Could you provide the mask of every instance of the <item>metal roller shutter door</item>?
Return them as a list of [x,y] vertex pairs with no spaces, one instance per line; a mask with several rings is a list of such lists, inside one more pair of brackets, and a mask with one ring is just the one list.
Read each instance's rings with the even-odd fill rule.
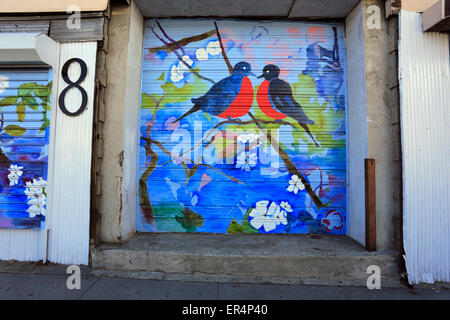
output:
[[[157,232],[337,234],[346,234],[346,182],[347,170],[346,147],[346,96],[345,47],[343,25],[326,23],[248,21],[197,19],[147,20],[145,30],[142,77],[142,98],[140,112],[140,140],[138,164],[138,192],[137,231]],[[251,74],[262,75],[267,75],[259,79]]]
[[46,191],[50,116],[50,109],[51,75],[48,68],[0,68],[0,197],[0,228],[33,229],[41,229],[45,221]]

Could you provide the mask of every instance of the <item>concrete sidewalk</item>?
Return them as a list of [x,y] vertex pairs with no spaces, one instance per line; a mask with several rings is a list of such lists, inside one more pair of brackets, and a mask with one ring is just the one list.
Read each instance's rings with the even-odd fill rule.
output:
[[88,267],[81,267],[81,290],[68,290],[66,283],[69,275],[66,274],[67,266],[57,265],[45,265],[33,263],[18,263],[0,262],[0,300],[18,299],[23,300],[51,299],[61,300],[115,300],[119,299],[128,300],[320,300],[450,300],[450,292],[448,284],[426,288],[387,288],[379,290],[370,290],[360,287],[301,286],[296,285],[251,284],[239,283],[197,282],[121,279],[95,276]]

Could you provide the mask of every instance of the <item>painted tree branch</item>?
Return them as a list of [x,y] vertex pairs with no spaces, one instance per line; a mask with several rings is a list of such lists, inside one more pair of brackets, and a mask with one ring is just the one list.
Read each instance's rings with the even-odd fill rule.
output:
[[[4,166],[8,168],[9,168],[11,164],[11,160],[4,154],[2,149],[0,146],[0,166]],[[3,132],[4,128],[4,115],[5,114],[1,113],[1,123],[0,134]],[[0,141],[3,141],[3,139],[0,135]]]
[[[192,176],[197,172],[198,168],[198,164],[195,164],[190,170],[188,167],[185,161],[185,160],[190,161],[190,159],[182,159],[180,158],[177,160],[181,160],[182,165],[187,179],[185,183],[187,186],[187,184]],[[157,146],[167,155],[172,159],[170,160],[165,162],[160,166],[164,166],[164,165],[173,161],[173,158],[172,160],[173,154],[166,148],[165,148],[161,142],[154,140],[149,140]]]
[[[186,163],[183,160],[182,164],[185,170],[186,175],[188,180],[195,174],[200,166],[206,167],[215,171],[221,174],[234,182],[239,184],[246,185],[245,183],[240,180],[236,178],[226,174],[220,170],[211,166],[211,165],[206,164],[202,164],[203,158],[202,156],[194,165],[191,169],[188,168]],[[160,148],[163,152],[170,156],[173,156],[171,152],[164,147],[160,142],[153,140],[150,139],[150,141]],[[172,161],[172,160],[165,162],[167,163]]]
[[[171,157],[174,155],[166,148],[165,148],[161,142],[154,140],[150,138],[150,140],[149,138],[150,143],[154,144],[158,147],[166,154]],[[177,159],[181,161],[181,163],[185,163],[187,161],[191,161],[191,159],[184,159],[179,156],[178,156],[179,158]],[[146,142],[148,140],[144,138],[143,138]],[[169,162],[173,161],[173,159],[169,161]]]
[[196,42],[204,40],[216,34],[216,30],[212,30],[202,34],[194,36],[181,39],[177,41],[172,41],[172,43],[168,43],[168,44],[163,46],[151,48],[149,50],[150,53],[156,53],[160,51],[165,51],[166,53],[170,53],[177,49],[179,45],[180,46],[182,47],[194,42]]
[[179,50],[184,54],[182,55],[186,55],[186,54],[182,46],[179,45],[175,40],[170,37],[162,27],[158,20],[156,20],[156,23],[163,34],[170,42],[176,45]]
[[249,112],[248,115],[250,116],[261,132],[265,134],[267,138],[281,158],[289,172],[293,175],[297,175],[305,187],[305,189],[312,199],[316,205],[318,209],[325,207],[325,205],[317,195],[316,195],[311,186],[302,173],[299,172],[292,161],[287,153],[282,149],[277,141],[273,139],[270,133],[262,127],[261,123],[254,117],[252,113]]
[[138,192],[139,196],[139,204],[146,222],[153,224],[154,220],[154,214],[153,209],[151,204],[147,186],[147,181],[150,176],[156,167],[158,160],[158,156],[153,150],[150,145],[146,150],[146,155],[151,157],[151,162],[149,166],[148,166],[139,180],[139,188]]
[[[0,135],[3,132],[4,128],[4,114],[2,113],[1,112],[0,128]],[[3,139],[1,135],[0,137],[0,141],[3,141]]]
[[227,65],[230,75],[232,75],[233,71],[233,67],[230,62],[226,53],[222,40],[221,35],[218,28],[216,21],[214,21],[214,23],[218,39],[220,44],[222,55],[224,60]]
[[[201,75],[197,72],[184,60],[183,59],[177,51],[178,50],[173,50],[173,53],[177,56],[178,60],[182,63],[193,73],[198,77],[205,80],[215,84],[215,81],[209,78],[205,77]],[[162,42],[166,45],[170,44],[169,43],[158,35],[154,30],[154,27],[152,27],[151,30],[154,35]]]
[[150,201],[150,198],[147,186],[147,181],[150,176],[155,169],[157,165],[158,161],[158,156],[156,152],[152,149],[151,138],[151,130],[154,124],[156,117],[156,115],[160,107],[160,104],[164,98],[164,96],[157,100],[153,96],[149,95],[153,100],[156,104],[154,113],[150,122],[147,126],[146,135],[146,141],[145,150],[146,156],[151,158],[150,166],[148,166],[139,180],[138,194],[139,198],[139,204],[146,222],[153,224],[154,222],[154,215],[153,208]]

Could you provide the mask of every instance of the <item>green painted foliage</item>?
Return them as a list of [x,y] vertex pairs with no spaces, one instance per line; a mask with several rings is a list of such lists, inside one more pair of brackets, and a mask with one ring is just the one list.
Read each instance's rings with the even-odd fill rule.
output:
[[167,82],[160,87],[164,90],[164,98],[161,104],[174,103],[179,103],[183,102],[190,101],[192,97],[200,94],[198,93],[206,92],[209,90],[209,86],[204,80],[198,79],[192,84],[186,83],[183,87],[179,88],[171,82]]
[[5,130],[8,135],[18,137],[16,136],[21,136],[25,133],[26,129],[16,125],[8,125],[5,129]]
[[234,217],[230,225],[227,230],[227,233],[234,234],[257,234],[260,232],[259,231],[252,227],[248,222],[249,214],[252,209],[251,209],[247,211],[247,212],[244,216],[241,224],[240,225]]
[[156,80],[158,81],[164,81],[165,77],[165,73],[163,73],[165,72],[161,73],[160,77]]
[[174,202],[170,203],[166,203],[163,205],[152,205],[154,216],[157,217],[154,222],[155,226],[155,229],[164,232],[164,231],[181,232],[185,231],[180,224],[176,221],[174,213],[178,213],[182,211],[183,207],[178,202]]
[[141,102],[141,108],[146,109],[154,110],[156,106],[156,101],[157,101],[161,98],[158,96],[154,95],[150,95],[144,92],[142,93]]
[[0,101],[0,107],[4,107],[14,105],[17,103],[18,99],[18,97],[14,96],[10,96],[5,98],[1,100]]
[[40,128],[39,129],[39,133],[41,133],[45,131],[46,129],[50,124],[50,120],[46,117],[44,117],[43,122]]
[[[322,105],[319,104],[318,99],[311,99],[319,96],[317,89],[317,85],[314,79],[309,75],[299,74],[297,82],[292,84],[293,93],[296,95],[297,100],[302,106],[305,112],[316,124],[309,126],[311,131],[316,134],[316,139],[320,145],[330,149],[345,147],[345,136],[341,139],[335,139],[332,134],[335,131],[340,128],[339,120],[345,119],[345,110],[335,110],[329,106],[328,102],[326,102]],[[317,151],[317,149],[313,142],[302,132],[294,131],[294,138],[297,143],[307,143],[309,147],[309,153],[311,154]]]
[[[43,115],[42,124],[40,128],[40,132],[44,131],[51,124],[46,113],[51,110],[50,101],[52,82],[50,81],[47,85],[43,85],[32,82],[33,83],[25,83],[20,86],[17,91],[17,96],[10,96],[0,100],[0,107],[16,106],[17,121],[22,122],[25,120],[27,107],[35,111],[39,111],[39,106],[41,106]],[[23,135],[26,129],[16,125],[10,125],[5,128],[6,133],[12,136],[19,136]]]
[[202,92],[207,92],[209,86],[201,79],[197,79],[193,84],[186,83],[183,87],[179,88],[170,82],[166,82],[160,86],[164,90],[163,95],[164,98],[160,101],[163,96],[160,95],[142,92],[141,108],[146,109],[154,110],[159,100],[159,108],[164,108],[166,104],[186,102],[196,95]]
[[198,227],[202,227],[204,223],[204,220],[202,216],[188,208],[184,208],[181,212],[184,216],[175,216],[176,221],[181,224],[182,227],[188,232],[195,232]]
[[23,122],[24,118],[25,118],[26,106],[26,105],[24,101],[20,101],[22,102],[17,103],[16,107],[16,111],[18,119],[19,122]]

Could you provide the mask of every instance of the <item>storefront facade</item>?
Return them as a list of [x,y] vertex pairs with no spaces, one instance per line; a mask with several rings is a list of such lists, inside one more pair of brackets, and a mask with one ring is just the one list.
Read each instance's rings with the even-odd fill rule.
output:
[[[79,1],[79,27],[70,28],[67,21],[78,18],[61,3],[56,10],[50,1],[45,1],[30,22],[19,8],[1,7],[4,16],[0,17],[0,73],[1,142],[0,240],[11,245],[0,249],[0,259],[98,265],[101,244],[122,245],[137,234],[187,234],[210,237],[223,236],[262,235],[261,241],[277,242],[280,235],[290,235],[301,241],[307,235],[352,239],[364,247],[371,241],[378,254],[397,260],[400,267],[404,248],[405,218],[403,198],[402,152],[398,49],[399,24],[394,1],[361,1],[320,1],[283,1],[276,6],[238,2],[233,6],[222,8],[211,3],[187,2],[169,5],[155,0],[150,7],[146,1]],[[372,188],[368,189],[366,159],[375,159],[376,167]],[[218,245],[214,251],[226,250]]]

